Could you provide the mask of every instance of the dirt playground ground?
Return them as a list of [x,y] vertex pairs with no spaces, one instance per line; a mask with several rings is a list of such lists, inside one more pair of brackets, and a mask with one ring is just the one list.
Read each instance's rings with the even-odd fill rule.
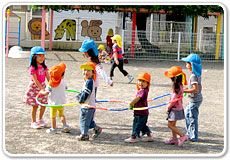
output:
[[[38,130],[30,128],[30,116],[31,108],[22,103],[22,99],[29,82],[28,67],[29,59],[16,59],[8,58],[5,67],[5,105],[3,110],[5,118],[3,149],[10,156],[26,156],[31,155],[35,156],[39,155],[65,157],[71,156],[76,157],[93,156],[97,157],[110,156],[145,156],[149,157],[173,155],[179,157],[184,155],[195,156],[220,156],[224,150],[224,126],[225,121],[224,94],[224,63],[216,63],[204,62],[202,80],[204,100],[200,108],[199,123],[199,143],[186,142],[182,147],[171,145],[165,145],[164,140],[170,137],[171,133],[167,126],[165,106],[152,109],[151,108],[148,123],[155,136],[154,142],[141,142],[133,144],[128,144],[123,141],[131,135],[133,115],[132,111],[113,112],[111,111],[97,110],[95,117],[96,123],[103,128],[103,132],[97,139],[86,142],[78,141],[75,137],[80,134],[79,125],[79,106],[69,107],[65,107],[65,114],[67,119],[67,123],[72,127],[71,133],[62,133],[60,120],[57,118],[57,123],[60,130],[58,134],[50,135],[45,132],[47,128]],[[189,74],[185,67],[185,63],[174,61],[131,61],[124,66],[126,70],[135,77],[142,71],[147,71],[151,73],[152,77],[152,81],[149,94],[149,99],[170,92],[171,85],[171,81],[163,75],[164,71],[174,65],[178,65],[182,66],[188,78]],[[83,83],[82,73],[79,68],[80,64],[86,61],[81,54],[76,52],[53,51],[47,52],[46,61],[47,66],[49,67],[62,61],[67,64],[67,70],[65,76],[69,89],[75,89],[80,90]],[[129,85],[126,78],[116,68],[113,87],[107,86],[101,78],[97,94],[97,99],[113,99],[131,101],[135,94],[135,81]],[[115,108],[128,107],[126,104],[118,103],[105,103],[97,105],[102,107]],[[149,107],[169,101],[169,97],[166,97],[149,103]],[[74,102],[74,93],[67,93],[68,102]],[[179,121],[178,125],[185,133],[185,121]],[[48,107],[44,115],[44,119],[50,123],[49,116],[49,111]],[[110,64],[102,64],[108,75],[110,68]],[[184,107],[188,98],[184,97]],[[89,131],[91,136],[94,131]]]

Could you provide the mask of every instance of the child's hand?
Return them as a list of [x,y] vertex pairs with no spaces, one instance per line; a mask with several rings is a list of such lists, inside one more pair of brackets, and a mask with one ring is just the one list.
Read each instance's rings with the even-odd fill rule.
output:
[[130,104],[129,109],[129,110],[133,110],[134,106],[131,106]]
[[115,62],[118,66],[119,65],[119,61],[117,60],[115,60]]

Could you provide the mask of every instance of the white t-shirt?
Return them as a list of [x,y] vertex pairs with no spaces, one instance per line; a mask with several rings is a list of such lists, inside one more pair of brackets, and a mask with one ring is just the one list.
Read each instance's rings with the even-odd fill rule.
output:
[[66,96],[65,91],[67,88],[65,81],[62,79],[60,83],[57,87],[52,87],[48,85],[47,84],[46,91],[50,92],[49,93],[48,98],[48,104],[50,105],[54,105],[65,104],[66,102]]

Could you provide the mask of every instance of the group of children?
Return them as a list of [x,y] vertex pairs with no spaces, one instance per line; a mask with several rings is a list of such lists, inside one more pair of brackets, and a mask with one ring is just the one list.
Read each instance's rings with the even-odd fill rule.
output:
[[[168,126],[171,130],[172,136],[164,142],[167,144],[173,144],[181,146],[185,141],[189,140],[194,142],[198,142],[198,121],[199,107],[202,102],[202,96],[201,92],[202,88],[201,83],[201,73],[202,69],[200,57],[196,54],[191,54],[185,58],[181,59],[186,62],[186,68],[192,73],[189,79],[188,88],[183,87],[187,84],[186,76],[180,66],[173,66],[164,73],[164,75],[172,80],[172,92],[170,102],[166,107]],[[89,140],[88,130],[93,129],[94,131],[93,138],[98,137],[102,131],[101,127],[97,125],[94,119],[94,115],[96,110],[93,106],[95,106],[96,95],[99,84],[98,78],[100,75],[108,85],[113,86],[113,82],[111,78],[115,67],[118,67],[125,76],[130,76],[123,68],[122,54],[121,49],[121,35],[115,35],[112,37],[113,43],[113,47],[114,61],[110,73],[110,77],[108,77],[102,66],[98,57],[98,50],[97,46],[93,40],[88,39],[83,42],[79,51],[83,53],[88,59],[88,61],[80,66],[80,68],[83,72],[84,83],[81,92],[75,97],[81,106],[80,111],[80,130],[81,134],[77,137],[78,140],[83,141]],[[63,78],[65,73],[66,66],[63,62],[48,69],[45,63],[45,51],[42,47],[36,46],[31,49],[30,65],[29,72],[31,78],[25,99],[25,103],[32,106],[31,121],[31,127],[36,129],[47,126],[47,124],[42,118],[45,111],[45,107],[41,105],[38,121],[36,121],[36,114],[38,107],[36,100],[36,96],[38,96],[40,102],[47,103],[47,94],[48,96],[48,104],[52,106],[66,103],[66,94],[65,96],[66,85]],[[148,101],[147,103],[149,88],[150,90],[151,77],[150,73],[146,72],[138,74],[137,79],[136,88],[137,90],[135,98],[129,103],[134,115],[131,136],[124,141],[132,144],[139,141],[153,141],[154,137],[150,129],[147,124],[149,113],[149,109],[139,109],[143,107],[148,107]],[[63,107],[57,108],[50,108],[51,128],[47,129],[46,133],[57,133],[56,118],[56,113],[60,117],[63,124],[62,132],[70,132],[71,128],[67,125]],[[182,133],[176,125],[177,120],[186,119],[186,134]],[[182,103],[183,97],[183,93],[189,93],[189,103],[184,111]],[[45,85],[45,80],[46,78],[49,84]],[[133,77],[129,78],[131,82],[134,78]]]

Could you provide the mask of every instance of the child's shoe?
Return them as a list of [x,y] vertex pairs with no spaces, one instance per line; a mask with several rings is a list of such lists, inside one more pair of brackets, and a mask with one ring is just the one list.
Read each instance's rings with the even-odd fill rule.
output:
[[39,119],[37,123],[42,127],[47,127],[47,123],[42,119],[40,121]]
[[166,144],[177,145],[178,143],[178,139],[176,138],[171,137],[171,139],[170,137],[167,141],[166,139],[164,143]]
[[31,124],[31,128],[36,129],[40,129],[42,127],[36,122],[32,122]]
[[178,146],[182,146],[184,142],[188,140],[188,136],[186,135],[183,136],[178,139]]
[[80,134],[82,135],[77,136],[78,141],[89,141],[89,136],[88,135],[84,135]]
[[97,138],[101,133],[102,132],[102,128],[98,126],[96,128],[95,126],[94,133],[92,136],[93,138]]
[[66,124],[64,125],[63,126],[62,132],[67,133],[69,133],[71,129],[69,126],[69,125]]
[[144,142],[153,142],[154,141],[154,137],[153,133],[150,133],[150,134],[146,136],[148,137],[142,138],[143,143]]
[[127,76],[129,81],[127,82],[130,83],[134,80],[134,77],[128,74]]
[[58,129],[50,128],[46,130],[46,133],[51,134],[57,134],[57,130]]
[[130,137],[124,140],[126,143],[134,143],[139,142],[139,139],[138,138],[134,138]]

